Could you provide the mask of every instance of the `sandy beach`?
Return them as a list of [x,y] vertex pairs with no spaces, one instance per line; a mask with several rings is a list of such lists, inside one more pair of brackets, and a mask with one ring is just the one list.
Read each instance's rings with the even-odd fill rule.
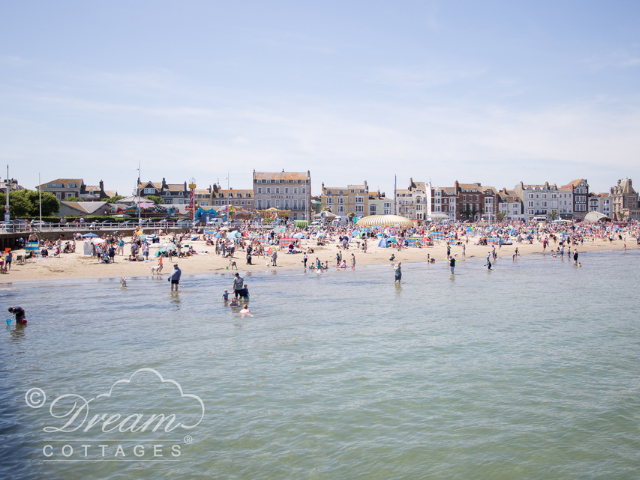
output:
[[[8,274],[1,275],[0,279],[3,283],[55,281],[72,279],[127,278],[151,276],[151,268],[158,265],[155,255],[156,248],[150,249],[150,257],[154,261],[142,262],[127,261],[130,244],[125,245],[125,256],[117,256],[114,264],[100,264],[97,258],[83,256],[83,242],[78,242],[76,252],[72,254],[62,254],[58,257],[53,257],[32,259],[21,265],[15,261],[16,256],[25,254],[24,250],[15,250],[13,266]],[[367,254],[357,247],[356,241],[352,241],[347,251],[341,250],[348,266],[351,267],[351,253],[355,254],[357,267],[362,265],[425,262],[428,255],[438,262],[446,261],[446,244],[442,243],[426,248],[408,247],[399,251],[395,248],[380,248],[374,245],[378,242],[369,242]],[[206,245],[204,241],[187,241],[199,254],[178,259],[174,257],[173,262],[178,262],[184,275],[219,273],[226,270],[229,265],[229,259],[216,255],[214,247]],[[253,256],[253,265],[246,265],[246,254],[242,251],[235,253],[235,260],[239,272],[293,269],[302,269],[303,254],[287,254],[284,249],[278,252],[277,267],[271,266],[270,257]],[[329,266],[334,270],[336,263],[336,254],[339,249],[336,243],[318,247],[315,240],[301,240],[301,249],[312,248],[315,252],[308,255],[310,264],[318,257],[322,262],[329,261]],[[636,238],[627,237],[626,242],[618,240],[613,242],[606,240],[585,241],[583,245],[577,247],[579,253],[595,251],[622,250],[625,242],[628,250],[637,249]],[[526,243],[503,245],[500,249],[496,248],[499,257],[510,260],[517,246],[520,255],[541,254],[543,249],[541,244],[536,241],[532,244]],[[475,245],[477,238],[472,237],[466,245],[466,259],[485,258],[493,246]],[[451,246],[451,253],[462,262],[462,246]],[[165,257],[163,274],[166,278],[172,269],[172,262]],[[558,246],[553,243],[547,249],[547,255]],[[588,265],[588,256],[579,258],[584,265]],[[388,259],[392,253],[396,256],[393,262]]]

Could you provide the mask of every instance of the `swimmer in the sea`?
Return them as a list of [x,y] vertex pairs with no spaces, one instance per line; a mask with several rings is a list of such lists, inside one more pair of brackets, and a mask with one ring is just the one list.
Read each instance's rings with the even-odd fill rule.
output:
[[254,316],[252,314],[251,316],[251,312],[249,309],[248,304],[245,304],[239,313],[242,315],[248,315],[252,317]]

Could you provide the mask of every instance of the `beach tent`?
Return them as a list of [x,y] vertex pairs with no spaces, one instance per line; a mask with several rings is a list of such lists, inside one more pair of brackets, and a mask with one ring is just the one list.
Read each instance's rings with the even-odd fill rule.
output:
[[372,215],[358,219],[357,224],[360,227],[385,226],[395,226],[393,225],[412,227],[413,223],[410,219],[403,217],[395,215]]
[[381,238],[378,244],[378,247],[386,248],[388,247],[388,243],[387,238],[383,238],[385,237]]
[[301,232],[297,233],[292,236],[295,238],[305,238],[306,236],[306,234]]
[[584,220],[586,222],[595,223],[601,221],[611,221],[611,218],[601,213],[595,211],[591,211],[585,215]]

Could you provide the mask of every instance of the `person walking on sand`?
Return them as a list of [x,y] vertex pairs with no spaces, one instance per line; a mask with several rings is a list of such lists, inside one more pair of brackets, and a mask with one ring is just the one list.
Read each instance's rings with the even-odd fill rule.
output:
[[399,264],[394,265],[394,269],[395,279],[394,283],[401,283],[402,272],[401,271],[401,262],[397,263]]
[[174,265],[174,269],[170,276],[168,280],[170,281],[171,287],[171,291],[173,292],[175,286],[175,290],[177,293],[181,275],[181,271],[177,263],[175,264]]

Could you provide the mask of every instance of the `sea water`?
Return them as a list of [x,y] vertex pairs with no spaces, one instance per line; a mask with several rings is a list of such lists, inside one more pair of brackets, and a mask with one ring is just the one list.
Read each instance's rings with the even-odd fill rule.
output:
[[[4,284],[0,292],[3,308],[21,304],[28,312],[29,326],[0,329],[0,478],[87,479],[91,478],[368,479],[472,478],[482,479],[638,478],[640,474],[640,310],[638,293],[640,256],[637,252],[581,253],[582,269],[565,259],[539,255],[518,258],[500,257],[490,272],[479,258],[457,262],[455,277],[450,275],[447,262],[405,264],[401,284],[394,284],[393,270],[389,264],[322,273],[261,268],[249,274],[241,270],[250,289],[252,317],[243,317],[220,300],[224,289],[232,290],[232,273],[189,276],[189,263],[185,261],[180,293],[171,294],[166,279],[130,278],[123,289],[118,279],[61,281],[56,283]],[[123,404],[115,396],[97,398],[95,411],[115,413],[185,412],[187,421],[176,429],[140,432],[112,430],[103,423],[86,430],[45,432],[45,427],[60,429],[70,417],[71,400],[124,389],[122,379],[145,384],[145,394],[130,393]],[[137,443],[145,449],[141,457],[132,452]],[[160,456],[153,455],[155,445],[160,445]]]

